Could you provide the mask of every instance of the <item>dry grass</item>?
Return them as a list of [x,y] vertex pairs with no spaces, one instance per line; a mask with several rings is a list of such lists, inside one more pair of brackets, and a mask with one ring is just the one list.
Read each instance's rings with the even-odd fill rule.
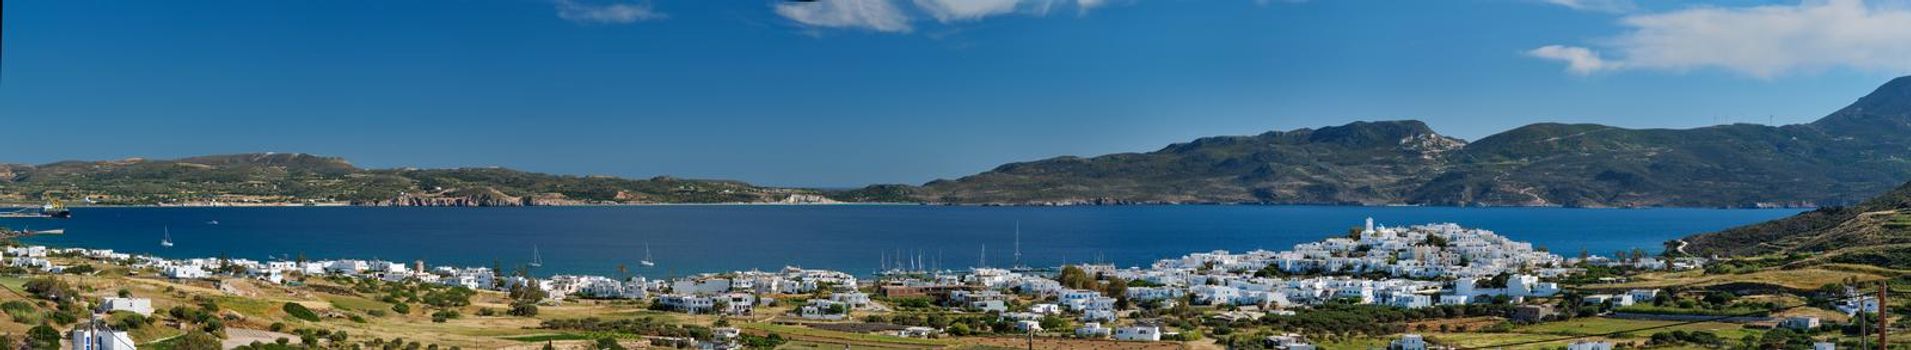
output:
[[1812,267],[1811,268],[1780,270],[1768,270],[1742,274],[1705,274],[1701,271],[1686,271],[1667,273],[1649,273],[1636,276],[1631,282],[1612,284],[1588,285],[1588,289],[1611,290],[1645,288],[1688,287],[1705,287],[1739,283],[1771,285],[1793,290],[1812,290],[1827,284],[1844,282],[1847,278],[1855,278],[1860,281],[1884,280],[1887,276],[1857,269]]
[[[1070,339],[1065,338],[1039,337],[1034,340],[1034,349],[1044,350],[1089,349],[1114,350],[1153,350],[1186,349],[1186,345],[1175,342],[1132,342],[1108,340]],[[1027,338],[999,337],[970,337],[958,339],[963,344],[1007,348],[1025,349],[1029,346]]]

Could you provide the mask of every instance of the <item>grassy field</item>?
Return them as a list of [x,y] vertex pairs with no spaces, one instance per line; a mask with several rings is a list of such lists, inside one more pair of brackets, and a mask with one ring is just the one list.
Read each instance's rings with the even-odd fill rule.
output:
[[1357,350],[1382,349],[1387,348],[1391,339],[1387,339],[1366,337],[1356,337],[1358,338],[1316,341],[1316,344],[1323,350]]
[[24,285],[28,279],[28,278],[20,276],[0,276],[0,287],[4,287],[16,293],[25,293],[24,289]]
[[914,348],[930,348],[948,346],[951,342],[942,340],[910,338],[872,334],[848,333],[823,330],[799,326],[794,326],[749,322],[736,324],[738,328],[779,334],[785,337],[815,341],[822,341],[839,340],[847,343],[877,346],[892,346]]
[[568,340],[591,340],[592,338],[584,335],[568,333],[553,333],[549,334],[540,334],[520,336],[504,337],[502,339],[524,342],[542,342]]
[[841,350],[846,348],[852,350],[901,350],[918,349],[915,347],[894,347],[874,345],[834,343],[809,341],[792,341],[776,348],[780,350]]
[[1873,281],[1889,278],[1876,269],[1863,269],[1811,267],[1807,268],[1786,270],[1769,270],[1740,274],[1706,274],[1702,271],[1691,271],[1648,273],[1637,276],[1630,282],[1611,284],[1600,284],[1583,286],[1588,289],[1603,290],[1619,290],[1649,288],[1684,287],[1706,287],[1730,284],[1761,284],[1775,286],[1793,290],[1813,290],[1827,284],[1844,282],[1847,278],[1854,278],[1860,281]]
[[[1553,322],[1515,327],[1510,333],[1572,336],[1608,333],[1640,328],[1669,326],[1678,323],[1673,321],[1631,320],[1596,317],[1594,318],[1581,318],[1560,322]],[[1728,339],[1735,339],[1751,332],[1738,324],[1714,322],[1705,322],[1644,331],[1618,338],[1638,337],[1643,339],[1653,333],[1677,330],[1692,331],[1710,331]]]

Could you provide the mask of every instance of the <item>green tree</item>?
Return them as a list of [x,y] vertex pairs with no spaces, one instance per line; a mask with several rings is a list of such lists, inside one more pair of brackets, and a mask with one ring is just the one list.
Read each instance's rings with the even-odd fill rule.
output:
[[594,348],[598,350],[625,350],[626,348],[621,345],[615,338],[605,337],[597,339]]
[[521,317],[535,317],[539,312],[537,305],[533,303],[520,301],[512,304],[511,308],[507,312],[509,315]]
[[26,336],[27,346],[32,349],[45,349],[52,350],[61,348],[61,336],[59,332],[50,326],[42,324],[29,329]]
[[1069,265],[1063,267],[1057,279],[1061,285],[1067,288],[1080,289],[1097,289],[1095,285],[1096,283],[1093,277],[1088,275],[1085,271],[1073,265]]

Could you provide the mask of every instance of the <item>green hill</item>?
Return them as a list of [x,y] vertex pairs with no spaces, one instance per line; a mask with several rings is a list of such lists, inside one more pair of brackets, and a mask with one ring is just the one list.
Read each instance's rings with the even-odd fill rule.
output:
[[759,187],[735,181],[693,180],[671,178],[629,179],[611,177],[552,175],[497,168],[426,169],[361,169],[340,158],[293,153],[263,153],[207,156],[170,160],[69,161],[40,165],[0,165],[0,200],[28,203],[52,198],[73,201],[89,199],[101,204],[171,204],[220,202],[233,203],[254,202],[269,203],[348,202],[363,205],[498,206],[566,204],[771,202],[819,200],[819,192],[808,190]]
[[1144,153],[1120,153],[1089,158],[1063,157],[1004,165],[983,173],[952,180],[937,180],[909,190],[882,189],[928,202],[1027,204],[1207,203],[1289,203],[1572,206],[1599,207],[1666,206],[1740,207],[1851,204],[1911,178],[1911,76],[1892,80],[1851,105],[1809,124],[1778,126],[1740,124],[1688,129],[1629,129],[1593,124],[1536,123],[1469,142],[1440,135],[1420,121],[1359,122],[1341,126],[1273,132],[1250,136],[1209,137]]
[[1688,237],[1684,249],[1687,254],[1736,256],[1803,253],[1820,254],[1819,260],[1911,269],[1911,182],[1889,192],[1852,206],[1822,208],[1786,218]]

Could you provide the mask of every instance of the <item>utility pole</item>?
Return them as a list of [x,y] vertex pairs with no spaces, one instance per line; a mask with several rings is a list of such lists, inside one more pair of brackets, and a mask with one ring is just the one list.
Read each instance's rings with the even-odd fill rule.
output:
[[[1879,350],[1888,350],[1888,317],[1886,312],[1887,308],[1886,305],[1888,285],[1887,281],[1879,281],[1878,287],[1877,306],[1879,319],[1877,323],[1878,327],[1878,342]],[[1860,310],[1862,313],[1862,305],[1860,305]]]

